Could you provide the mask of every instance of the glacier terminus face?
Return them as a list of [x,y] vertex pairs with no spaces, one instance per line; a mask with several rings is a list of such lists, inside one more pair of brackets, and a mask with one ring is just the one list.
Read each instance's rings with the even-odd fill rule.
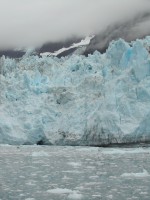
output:
[[75,55],[59,58],[42,56],[44,57],[33,56],[27,53],[20,59],[13,59],[1,57],[0,62],[0,144],[27,144],[72,145],[85,145],[96,146],[127,143],[150,142],[150,56],[149,52],[150,44],[150,36],[142,40],[138,40],[128,43],[121,39],[116,41],[112,41],[105,54],[100,54],[97,50],[94,54],[87,57],[80,55]]

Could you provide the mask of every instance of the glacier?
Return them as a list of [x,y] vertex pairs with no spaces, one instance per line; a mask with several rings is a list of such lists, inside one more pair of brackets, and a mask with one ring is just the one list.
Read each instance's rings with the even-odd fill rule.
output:
[[128,43],[121,39],[111,42],[106,52],[102,54],[97,51],[93,54],[86,57],[82,55],[75,55],[59,58],[53,56],[49,57],[44,56],[42,57],[35,56],[29,51],[20,59],[13,59],[2,57],[0,59],[0,143],[16,145],[27,144],[67,145],[79,145],[100,146],[114,144],[120,144],[144,142],[150,142],[150,56],[149,52],[150,48],[150,35],[145,38]]

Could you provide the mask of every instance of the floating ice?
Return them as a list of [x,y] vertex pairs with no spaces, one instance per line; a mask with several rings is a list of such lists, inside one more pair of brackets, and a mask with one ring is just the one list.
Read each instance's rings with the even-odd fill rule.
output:
[[65,189],[60,188],[57,188],[53,189],[47,190],[47,192],[53,194],[57,195],[64,194],[68,194],[68,199],[75,199],[73,200],[78,199],[82,199],[83,196],[77,191],[76,190],[72,190],[64,188]]
[[34,157],[38,157],[49,156],[48,153],[43,151],[38,151],[40,152],[33,152],[32,155]]
[[83,198],[83,195],[75,192],[68,195],[68,197],[69,199],[78,200]]
[[127,143],[146,142],[150,141],[150,57],[149,53],[150,41],[150,36],[144,39],[135,41],[129,44],[122,39],[112,42],[104,55],[97,52],[87,57],[75,55],[59,59],[54,57],[44,57],[40,58],[29,53],[20,60],[1,57],[0,62],[0,144],[40,144],[73,145],[106,145],[116,143]]
[[141,178],[150,176],[148,172],[144,169],[143,168],[143,172],[139,173],[125,173],[120,176],[122,177],[132,177]]

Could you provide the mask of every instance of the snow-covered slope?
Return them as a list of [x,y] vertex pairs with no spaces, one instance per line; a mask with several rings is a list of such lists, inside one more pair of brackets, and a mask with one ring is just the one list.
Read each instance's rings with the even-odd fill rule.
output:
[[0,124],[0,143],[17,144],[33,144],[38,143],[68,145],[100,145],[116,143],[146,142],[150,141],[150,56],[148,51],[150,44],[150,37],[145,38],[147,39],[134,41],[130,45],[123,40],[113,41],[110,45],[105,54],[100,54],[98,51],[88,57],[75,55],[67,58],[47,57],[29,56],[25,55],[20,61],[6,58],[1,58],[0,63]]
[[93,37],[94,37],[94,35],[92,36],[88,36],[84,39],[80,41],[82,42],[75,43],[70,46],[71,47],[65,47],[67,48],[64,47],[58,50],[53,53],[49,52],[40,53],[41,56],[57,56],[63,53],[64,52],[69,50],[72,49],[80,48],[88,45]]

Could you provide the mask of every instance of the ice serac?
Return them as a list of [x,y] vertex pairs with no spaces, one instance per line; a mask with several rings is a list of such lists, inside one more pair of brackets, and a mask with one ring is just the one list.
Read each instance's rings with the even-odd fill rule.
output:
[[129,44],[120,39],[111,43],[105,54],[101,54],[97,51],[92,55],[87,56],[89,57],[75,55],[68,57],[57,58],[45,57],[39,58],[38,56],[26,55],[21,60],[16,60],[3,57],[0,60],[0,128],[0,143],[6,144],[45,144],[68,145],[102,145],[143,142],[150,142],[150,57],[149,53],[150,41],[150,36],[142,40],[137,40]]

